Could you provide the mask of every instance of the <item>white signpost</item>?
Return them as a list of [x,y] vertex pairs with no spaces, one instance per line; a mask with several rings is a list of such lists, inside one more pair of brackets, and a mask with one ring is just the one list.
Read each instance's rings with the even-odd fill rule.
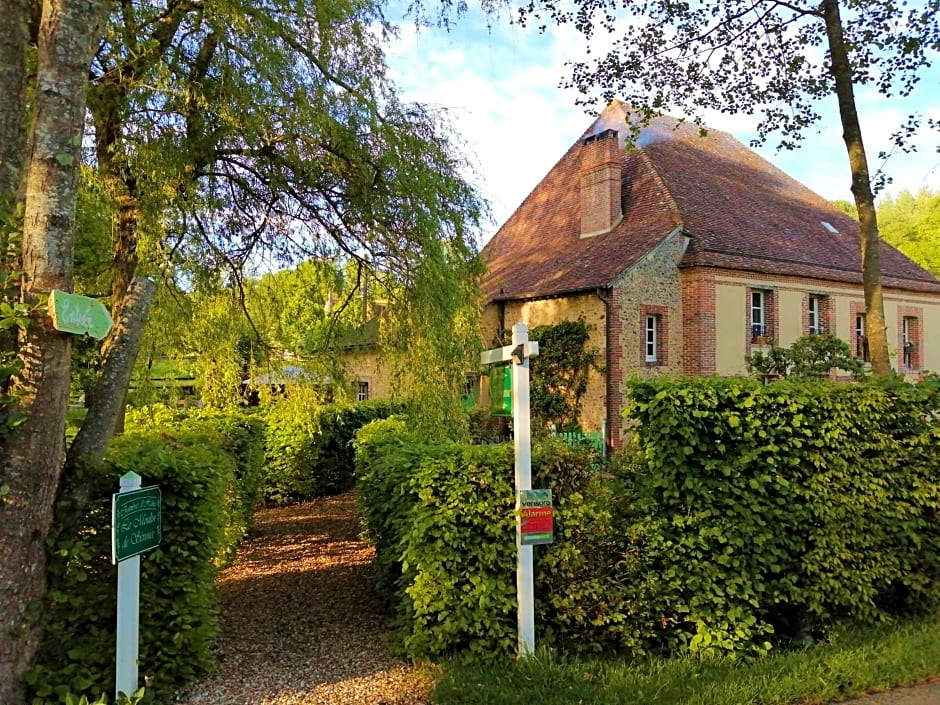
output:
[[112,497],[112,561],[117,564],[116,665],[115,700],[121,692],[129,696],[137,690],[138,677],[140,565],[140,554],[158,547],[162,538],[161,493],[158,487],[141,488],[141,476],[134,472],[127,472],[120,479],[120,492]]
[[[517,517],[521,512],[521,491],[531,490],[531,442],[529,358],[539,355],[538,341],[528,341],[528,328],[524,323],[517,323],[512,330],[512,345],[482,352],[479,360],[483,366],[512,361],[512,412],[515,449],[515,496]],[[531,545],[522,545],[520,525],[517,520],[516,540],[518,556],[517,561],[518,645],[521,657],[535,652],[534,618],[534,584],[533,549]]]

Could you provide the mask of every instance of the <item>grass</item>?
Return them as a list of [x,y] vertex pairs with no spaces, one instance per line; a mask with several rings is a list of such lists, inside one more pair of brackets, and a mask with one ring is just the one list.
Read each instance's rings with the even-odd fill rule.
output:
[[518,705],[536,703],[540,705],[788,705],[794,703],[824,703],[847,699],[865,692],[916,682],[940,673],[940,614],[904,624],[849,631],[835,636],[828,642],[806,649],[775,653],[762,658],[746,660],[721,660],[690,657],[626,662],[610,658],[562,658],[543,653],[527,659],[489,666],[471,666],[453,662],[442,665],[433,697],[436,705]]

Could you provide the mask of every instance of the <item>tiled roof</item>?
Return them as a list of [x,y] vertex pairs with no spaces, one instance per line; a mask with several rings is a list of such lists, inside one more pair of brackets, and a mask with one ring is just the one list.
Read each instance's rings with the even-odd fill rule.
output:
[[[623,151],[623,220],[608,233],[580,239],[580,152],[583,139],[610,127],[625,135],[626,108],[615,101],[569,149],[482,250],[489,272],[484,285],[489,300],[544,297],[605,287],[679,226],[692,240],[680,266],[722,267],[762,273],[789,274],[847,283],[861,283],[859,228],[854,220],[727,134],[710,129],[704,138],[695,124],[676,125],[676,118],[659,117],[640,132],[636,148]],[[884,286],[940,293],[940,282],[892,247],[883,243],[881,257]],[[824,221],[839,231],[830,233]]]

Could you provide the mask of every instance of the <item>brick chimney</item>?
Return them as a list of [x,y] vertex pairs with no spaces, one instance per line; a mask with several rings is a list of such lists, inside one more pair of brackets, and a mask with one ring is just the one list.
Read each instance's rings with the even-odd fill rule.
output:
[[622,220],[621,195],[622,186],[621,179],[622,157],[619,147],[618,131],[612,129],[608,129],[584,139],[581,150],[580,184],[581,190],[581,238],[591,237],[608,232]]

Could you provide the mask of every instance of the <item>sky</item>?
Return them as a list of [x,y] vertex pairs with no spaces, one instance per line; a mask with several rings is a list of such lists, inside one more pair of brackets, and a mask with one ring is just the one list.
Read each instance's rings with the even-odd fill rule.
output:
[[[449,32],[441,29],[416,30],[412,21],[388,12],[387,19],[399,25],[399,38],[386,47],[391,78],[398,84],[402,98],[447,108],[458,139],[462,139],[478,174],[471,176],[491,205],[494,221],[483,229],[486,242],[594,119],[585,107],[577,105],[578,91],[559,87],[569,73],[564,61],[583,57],[584,39],[571,28],[555,28],[545,33],[511,24],[506,15],[488,24],[482,14],[472,8]],[[823,119],[795,152],[777,152],[772,139],[757,152],[828,200],[851,200],[849,168],[833,96],[831,106],[821,105]],[[871,172],[880,165],[877,156],[906,115],[916,111],[940,119],[940,60],[907,101],[885,99],[873,91],[856,94]],[[884,192],[892,195],[905,188],[915,192],[923,187],[940,191],[940,154],[936,150],[938,139],[935,135],[921,139],[918,153],[893,155],[885,168],[894,181]],[[715,114],[705,117],[709,127],[731,133],[746,146],[755,135],[756,120],[747,116],[730,116]],[[603,103],[595,103],[594,110],[603,109]]]

